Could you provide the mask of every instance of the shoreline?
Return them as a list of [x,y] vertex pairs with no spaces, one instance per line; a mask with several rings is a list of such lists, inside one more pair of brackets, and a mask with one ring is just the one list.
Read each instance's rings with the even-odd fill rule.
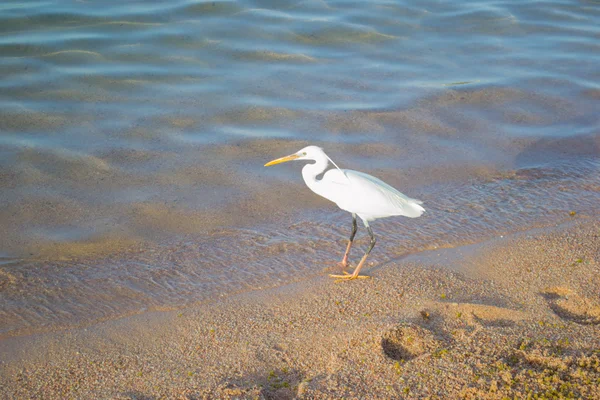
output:
[[600,285],[600,223],[591,219],[579,219],[552,229],[536,229],[465,247],[432,250],[393,260],[366,270],[373,280],[335,283],[325,276],[270,289],[244,293],[174,311],[155,311],[100,323],[92,326],[0,340],[0,393],[1,397],[56,398],[274,398],[407,397],[500,398],[506,396],[559,393],[588,399],[600,391],[600,300],[597,295]]

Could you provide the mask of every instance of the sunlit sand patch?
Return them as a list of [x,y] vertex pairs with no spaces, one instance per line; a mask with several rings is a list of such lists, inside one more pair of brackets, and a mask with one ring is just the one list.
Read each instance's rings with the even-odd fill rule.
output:
[[548,302],[550,307],[560,318],[580,324],[585,325],[596,325],[600,324],[600,305],[590,299],[581,296],[566,287],[553,287],[547,289],[542,293]]
[[[464,316],[466,321],[471,324],[476,324],[493,325],[513,323],[532,318],[532,316],[522,311],[516,310],[490,305],[470,303],[452,303],[448,306],[456,316]],[[442,304],[438,302],[438,306],[442,306]]]

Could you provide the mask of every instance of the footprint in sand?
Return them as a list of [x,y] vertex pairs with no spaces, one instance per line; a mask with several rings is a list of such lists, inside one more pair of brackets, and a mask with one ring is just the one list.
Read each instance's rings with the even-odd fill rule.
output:
[[382,349],[385,355],[393,360],[400,361],[408,361],[435,350],[440,346],[440,341],[435,338],[434,334],[430,331],[414,324],[407,323],[398,326],[388,331],[383,335],[381,343]]
[[382,336],[381,345],[384,354],[389,358],[396,361],[409,361],[424,355],[433,353],[442,348],[454,345],[454,337],[448,334],[442,326],[443,316],[452,316],[460,319],[468,326],[475,329],[465,331],[468,338],[473,336],[483,326],[513,326],[516,322],[526,319],[526,314],[520,311],[483,304],[461,303],[433,302],[427,305],[426,310],[421,311],[420,315],[427,327],[423,327],[413,323],[403,323],[389,330]]
[[542,294],[547,301],[549,306],[560,318],[580,324],[585,325],[595,325],[600,324],[600,306],[566,288],[561,287],[547,288]]

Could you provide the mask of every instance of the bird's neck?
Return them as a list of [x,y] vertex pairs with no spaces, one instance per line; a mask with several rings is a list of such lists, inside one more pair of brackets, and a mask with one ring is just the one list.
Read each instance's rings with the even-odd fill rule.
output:
[[302,175],[305,182],[308,187],[315,193],[320,194],[319,186],[320,180],[317,179],[317,176],[324,172],[326,169],[328,164],[327,160],[316,160],[316,163],[307,164],[303,167],[302,171]]

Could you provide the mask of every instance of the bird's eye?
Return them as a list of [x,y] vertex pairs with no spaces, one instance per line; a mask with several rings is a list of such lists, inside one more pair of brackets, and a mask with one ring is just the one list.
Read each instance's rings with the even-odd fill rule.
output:
[[305,156],[308,154],[305,152],[303,152],[302,155]]

